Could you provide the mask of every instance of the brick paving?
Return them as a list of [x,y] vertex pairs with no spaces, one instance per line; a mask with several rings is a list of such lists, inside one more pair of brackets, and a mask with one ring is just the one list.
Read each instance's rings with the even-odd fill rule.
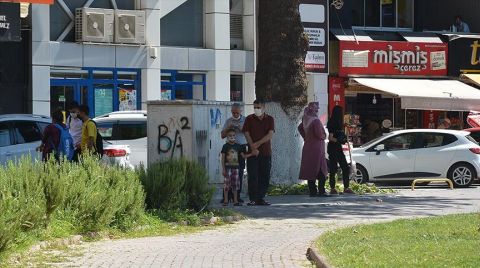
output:
[[402,190],[397,194],[389,196],[341,196],[325,198],[311,198],[304,196],[295,196],[273,197],[269,199],[274,204],[270,207],[242,207],[237,210],[248,216],[249,220],[199,233],[169,237],[157,237],[87,243],[81,246],[85,254],[80,257],[71,259],[70,263],[63,263],[59,266],[88,267],[289,267],[301,267],[306,265],[305,253],[310,243],[325,230],[343,225],[392,220],[398,218],[429,216],[480,211],[480,201],[479,188],[452,190],[434,189],[410,191]]

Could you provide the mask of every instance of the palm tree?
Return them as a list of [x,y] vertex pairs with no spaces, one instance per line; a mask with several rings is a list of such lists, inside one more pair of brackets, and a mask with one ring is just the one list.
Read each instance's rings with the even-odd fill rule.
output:
[[297,182],[300,159],[302,141],[297,132],[296,127],[299,122],[299,116],[307,101],[307,88],[308,84],[305,69],[305,58],[308,48],[308,37],[304,32],[299,11],[299,0],[259,0],[258,31],[258,62],[256,72],[256,98],[261,98],[267,102],[267,112],[275,118],[276,132],[273,141],[272,172],[272,183],[290,183]]

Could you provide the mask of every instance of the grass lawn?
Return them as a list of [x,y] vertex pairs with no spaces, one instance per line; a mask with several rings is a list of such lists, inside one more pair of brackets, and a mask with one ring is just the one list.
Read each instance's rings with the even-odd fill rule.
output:
[[383,224],[364,225],[356,226],[329,232],[321,236],[317,241],[319,252],[328,259],[329,263],[336,267],[480,267],[480,214],[473,214],[455,215],[408,220],[399,220]]

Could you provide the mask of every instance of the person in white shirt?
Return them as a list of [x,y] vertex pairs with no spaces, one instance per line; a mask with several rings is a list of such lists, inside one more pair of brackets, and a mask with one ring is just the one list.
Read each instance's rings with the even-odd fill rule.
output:
[[465,33],[469,33],[470,31],[468,24],[464,22],[461,16],[459,15],[458,14],[455,18],[455,21],[451,28],[452,28],[452,32],[458,32]]
[[[74,144],[74,148],[80,148],[82,132],[83,121],[79,118],[78,119],[79,109],[78,103],[74,102],[70,105],[69,110],[69,114],[67,117],[66,121],[66,125],[72,137]],[[78,156],[79,152],[78,153],[77,149],[75,150],[74,159],[75,161],[78,160]]]

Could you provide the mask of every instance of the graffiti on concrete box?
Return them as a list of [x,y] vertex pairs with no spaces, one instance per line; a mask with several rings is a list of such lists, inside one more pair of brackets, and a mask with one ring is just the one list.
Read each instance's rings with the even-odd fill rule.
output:
[[188,117],[182,117],[178,120],[176,117],[172,117],[166,122],[164,122],[158,126],[158,145],[157,149],[159,154],[169,154],[171,159],[172,158],[177,155],[181,157],[184,155],[183,149],[182,135],[182,131],[191,129],[190,124]]
[[211,127],[214,128],[219,128],[221,127],[222,119],[222,114],[219,108],[210,108],[210,117]]

